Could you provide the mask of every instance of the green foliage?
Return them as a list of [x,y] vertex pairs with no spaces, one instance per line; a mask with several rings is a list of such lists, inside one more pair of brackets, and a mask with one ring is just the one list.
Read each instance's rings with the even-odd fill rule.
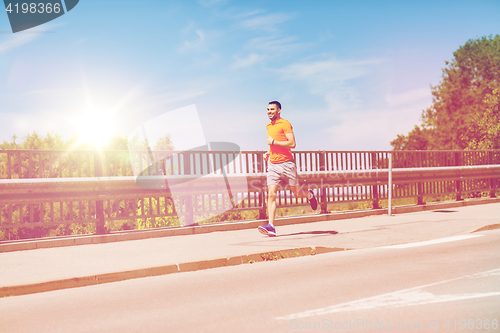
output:
[[26,136],[23,142],[19,144],[15,141],[19,138],[15,135],[13,135],[11,143],[4,140],[4,142],[0,144],[0,149],[24,150],[33,149],[68,149],[68,143],[62,140],[61,136],[50,133],[47,133],[47,136],[45,138],[40,136],[35,130],[32,134]]
[[[163,151],[170,151],[175,149],[170,134],[168,134],[159,138],[156,142],[154,146],[154,150]],[[140,140],[138,135],[136,134],[129,138],[127,145],[131,150],[147,150],[148,142],[144,139]]]
[[470,139],[468,137],[468,145],[467,149],[478,149],[482,150],[491,149],[500,149],[500,89],[495,89],[491,94],[487,94],[483,102],[485,106],[485,113],[481,116],[475,114],[474,125],[471,129]]
[[499,142],[499,130],[494,125],[498,124],[498,92],[494,93],[495,89],[500,89],[500,36],[496,35],[469,41],[454,52],[454,59],[450,62],[445,62],[448,67],[443,69],[442,80],[440,84],[431,88],[433,97],[433,105],[422,113],[422,124],[415,127],[407,136],[400,135],[390,143],[395,150],[466,149],[483,149],[480,147],[493,147]]
[[158,139],[154,147],[154,150],[165,150],[167,151],[174,150],[174,146],[172,140],[171,141],[171,136],[172,135],[168,134],[167,135]]
[[[150,215],[155,214],[159,215],[164,214],[174,214],[174,206],[172,200],[169,198],[160,197],[158,198],[146,198],[138,200],[136,208],[137,215]],[[152,217],[135,220],[134,225],[131,229],[144,229],[165,227],[172,226],[177,226],[181,225],[177,216],[161,216],[159,217]]]
[[406,136],[402,135],[398,135],[396,139],[391,142],[391,144],[395,150],[425,150],[429,144],[430,136],[429,129],[419,127],[419,126],[415,125],[414,129]]
[[[65,142],[61,136],[49,133],[44,137],[35,132],[20,140],[15,134],[10,142],[5,141],[0,144],[0,149],[7,150],[0,154],[0,179],[11,178],[15,179],[34,178],[87,177],[96,177],[95,167],[96,163],[95,159],[102,153],[102,174],[108,176],[133,176],[128,151],[128,141],[126,137],[118,134],[114,135],[100,153],[95,146],[79,142],[78,137],[74,136]],[[13,223],[22,223],[72,220],[77,217],[84,219],[95,219],[95,206],[86,202],[66,203],[29,204],[4,206],[0,207],[0,219],[2,223],[9,221]],[[135,211],[139,216],[144,208],[147,213],[164,214],[166,210],[172,213],[172,205],[158,205],[158,201],[145,199],[140,199],[137,206],[129,200],[105,202],[105,211],[110,211],[110,216],[114,219],[122,217],[125,219],[109,221],[106,226],[109,231],[114,230],[140,229],[179,225],[177,218],[172,216],[137,219],[133,222],[125,218]],[[90,222],[19,228],[0,231],[0,240],[11,239],[9,240],[95,233],[95,223]],[[164,150],[174,148],[168,135],[156,142],[155,148]],[[12,150],[17,150],[17,152],[6,153]]]
[[127,137],[124,136],[119,134],[116,134],[112,136],[107,145],[106,145],[104,150],[128,150],[128,142]]

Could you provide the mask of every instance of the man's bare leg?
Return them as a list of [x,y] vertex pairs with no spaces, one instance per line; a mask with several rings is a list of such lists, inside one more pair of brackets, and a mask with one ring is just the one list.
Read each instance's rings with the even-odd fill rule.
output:
[[278,185],[268,185],[268,202],[267,207],[268,205],[269,224],[273,225],[274,227],[274,222],[277,204],[276,203]]
[[298,185],[294,186],[290,186],[291,191],[292,191],[296,198],[307,198],[313,210],[316,210],[318,205],[317,200],[314,196],[312,190],[305,191],[303,188]]
[[311,198],[311,194],[307,191],[306,191],[298,185],[294,186],[290,186],[290,188],[292,192],[295,196],[297,198],[305,198],[309,199]]

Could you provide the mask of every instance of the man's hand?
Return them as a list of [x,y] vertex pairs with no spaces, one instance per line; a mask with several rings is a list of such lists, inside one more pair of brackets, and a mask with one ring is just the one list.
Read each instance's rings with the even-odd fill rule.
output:
[[[287,148],[294,148],[296,147],[295,138],[293,132],[291,132],[285,134],[287,141],[277,141],[272,138],[273,137],[268,136],[267,139],[267,144],[270,145],[274,145]],[[274,140],[274,144],[273,142]]]
[[270,155],[270,151],[267,151],[263,156],[266,161],[267,161]]

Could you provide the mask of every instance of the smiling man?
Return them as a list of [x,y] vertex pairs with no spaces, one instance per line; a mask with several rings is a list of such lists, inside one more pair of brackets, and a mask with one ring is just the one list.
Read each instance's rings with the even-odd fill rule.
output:
[[299,187],[296,165],[291,149],[295,148],[296,144],[292,126],[289,121],[281,118],[281,104],[277,101],[273,101],[268,104],[267,113],[270,121],[267,125],[267,142],[269,149],[264,155],[265,161],[269,160],[268,167],[267,181],[268,191],[268,209],[269,221],[267,225],[258,227],[259,232],[266,235],[276,236],[276,231],[274,226],[274,222],[276,210],[276,201],[277,193],[280,182],[287,183],[294,195],[298,198],[308,198],[310,205],[313,210],[317,210],[317,201],[312,190],[306,191]]

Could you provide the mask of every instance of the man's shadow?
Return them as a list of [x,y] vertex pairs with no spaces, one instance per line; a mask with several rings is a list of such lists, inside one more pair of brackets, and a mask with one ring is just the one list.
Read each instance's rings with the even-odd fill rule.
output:
[[303,232],[287,234],[280,234],[275,237],[278,237],[294,236],[301,235],[334,235],[339,233],[336,231],[311,231],[309,232]]

